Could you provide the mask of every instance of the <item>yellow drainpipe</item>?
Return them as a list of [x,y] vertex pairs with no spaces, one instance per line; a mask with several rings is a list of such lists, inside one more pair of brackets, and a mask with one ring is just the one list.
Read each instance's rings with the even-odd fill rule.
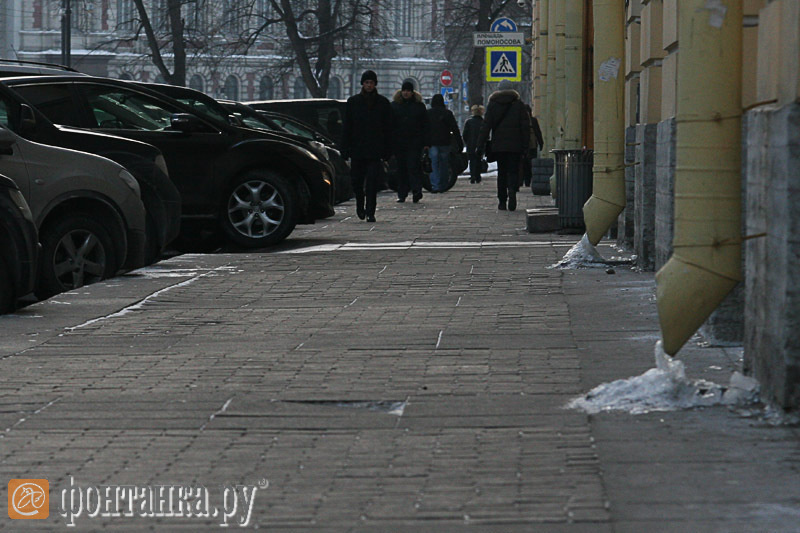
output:
[[551,148],[556,146],[557,129],[555,120],[557,103],[556,88],[556,3],[560,0],[555,0],[549,3],[547,10],[547,29],[548,33],[547,46],[547,104],[546,113],[547,117],[546,121],[548,125],[547,132],[546,143]]
[[555,88],[556,100],[553,104],[555,121],[553,125],[555,129],[555,148],[560,149],[564,149],[564,135],[566,108],[566,91],[567,83],[565,66],[566,66],[566,0],[557,0],[555,3],[555,23],[556,57],[555,62],[556,86]]
[[680,59],[678,63],[677,136],[675,191],[675,225],[672,258],[656,273],[658,309],[665,353],[675,355],[741,279],[741,132],[742,0],[685,0],[680,4],[679,33]]
[[583,8],[584,0],[567,0],[565,27],[565,69],[566,83],[565,94],[564,149],[580,149],[582,134],[582,96],[584,88],[583,79],[583,21],[584,13]]
[[624,173],[624,132],[625,124],[624,101],[624,23],[625,11],[624,0],[595,0],[593,16],[594,32],[594,145],[593,194],[583,207],[587,238],[595,246],[615,221],[626,205]]
[[548,125],[545,119],[545,115],[547,107],[547,48],[548,44],[547,19],[548,6],[549,0],[539,0],[535,5],[536,14],[538,15],[535,25],[535,35],[534,88],[533,111],[538,120],[544,137],[546,138]]

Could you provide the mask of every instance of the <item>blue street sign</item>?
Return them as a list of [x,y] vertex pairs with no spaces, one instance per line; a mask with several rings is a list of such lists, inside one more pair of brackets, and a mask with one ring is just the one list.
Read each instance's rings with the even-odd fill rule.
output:
[[440,90],[441,94],[445,99],[445,101],[448,101],[448,95],[453,93],[455,92],[453,87],[441,87]]
[[490,32],[517,32],[517,26],[515,22],[511,19],[507,17],[502,17],[493,21],[490,26]]
[[521,47],[486,47],[486,81],[500,81],[504,80],[515,81],[521,81]]
[[466,82],[462,82],[462,101],[465,103],[469,102],[468,101],[468,83]]

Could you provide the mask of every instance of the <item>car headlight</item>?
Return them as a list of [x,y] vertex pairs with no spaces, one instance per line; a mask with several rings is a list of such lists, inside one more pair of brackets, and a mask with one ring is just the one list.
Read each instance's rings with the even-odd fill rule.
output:
[[154,161],[155,166],[160,170],[167,176],[169,176],[169,172],[166,163],[165,159],[162,154],[158,154]]
[[142,195],[141,194],[139,185],[135,178],[126,170],[124,169],[119,172],[120,179],[138,196]]
[[15,189],[10,189],[10,195],[11,199],[20,210],[24,218],[29,221],[33,221],[32,213],[23,195],[20,191]]

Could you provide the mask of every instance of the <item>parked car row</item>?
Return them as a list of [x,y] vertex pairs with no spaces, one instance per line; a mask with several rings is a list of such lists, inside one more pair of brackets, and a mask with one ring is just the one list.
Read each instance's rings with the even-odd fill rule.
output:
[[[14,306],[15,300],[33,291],[42,298],[154,262],[173,241],[185,246],[222,235],[231,243],[250,248],[273,245],[287,238],[297,224],[308,224],[333,215],[336,196],[335,178],[344,161],[334,163],[335,147],[281,128],[253,127],[214,99],[191,89],[114,80],[34,66],[36,75],[26,75],[24,65],[6,71],[0,68],[0,80],[0,174],[11,178],[0,181],[0,312]],[[32,253],[22,243],[31,228],[22,229],[25,211],[34,232]]]

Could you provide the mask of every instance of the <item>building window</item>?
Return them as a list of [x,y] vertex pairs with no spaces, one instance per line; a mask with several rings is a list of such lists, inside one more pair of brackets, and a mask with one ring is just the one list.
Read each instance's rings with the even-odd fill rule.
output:
[[187,4],[186,22],[188,30],[198,33],[202,33],[206,31],[207,27],[207,0],[195,0]]
[[225,98],[238,101],[239,99],[239,82],[235,75],[230,75],[226,78],[223,91]]
[[203,92],[204,90],[204,81],[202,77],[198,74],[194,74],[190,79],[189,83],[189,87],[192,89]]
[[138,19],[135,6],[134,5],[133,0],[117,0],[117,27],[120,31],[131,32],[135,30],[136,23]]
[[241,2],[237,0],[224,0],[223,5],[223,24],[227,33],[232,34],[239,34],[242,32],[244,25],[244,13],[241,8]]
[[152,6],[150,16],[150,21],[155,32],[163,32],[169,30],[169,18],[167,0],[152,0]]
[[307,88],[305,83],[302,77],[297,77],[294,82],[293,93],[293,98],[297,99],[306,98],[307,96]]
[[133,76],[130,74],[126,72],[121,72],[118,77],[118,79],[123,80],[131,81],[133,80]]
[[274,98],[274,86],[273,82],[270,77],[265,76],[260,80],[259,89],[259,99],[264,100],[269,100]]
[[327,92],[329,98],[338,99],[342,99],[342,84],[341,80],[337,77],[332,77],[329,79],[328,94]]

